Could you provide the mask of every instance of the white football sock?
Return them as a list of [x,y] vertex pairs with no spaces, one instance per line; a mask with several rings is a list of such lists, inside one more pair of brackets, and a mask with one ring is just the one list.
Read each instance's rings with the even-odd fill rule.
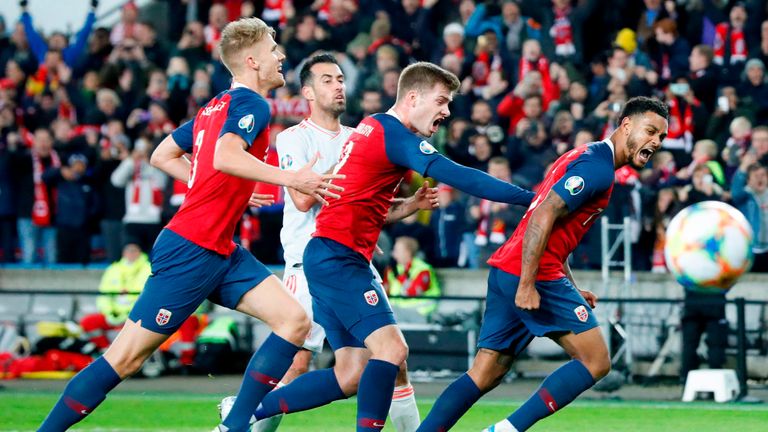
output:
[[398,432],[415,432],[420,424],[420,417],[415,398],[413,387],[409,383],[408,385],[395,387],[393,395],[392,403],[390,407],[389,414],[395,427]]
[[518,432],[518,430],[510,423],[508,419],[505,419],[486,429],[482,432]]

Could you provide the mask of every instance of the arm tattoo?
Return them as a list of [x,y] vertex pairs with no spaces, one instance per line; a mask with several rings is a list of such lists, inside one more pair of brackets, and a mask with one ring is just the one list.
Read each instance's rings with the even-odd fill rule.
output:
[[410,215],[414,210],[409,209],[407,205],[407,199],[401,198],[394,198],[387,215],[386,220],[387,223],[393,223],[398,221]]
[[546,248],[553,226],[557,219],[567,213],[567,207],[561,197],[555,193],[550,191],[547,196],[535,210],[531,213],[525,233],[523,241],[522,254],[521,278],[525,277],[528,280],[535,280],[538,272],[538,266],[542,255]]

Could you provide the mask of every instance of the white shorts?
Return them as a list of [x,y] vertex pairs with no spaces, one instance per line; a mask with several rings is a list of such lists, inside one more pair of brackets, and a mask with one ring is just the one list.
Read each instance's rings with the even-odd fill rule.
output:
[[310,332],[303,345],[303,348],[318,353],[322,351],[325,336],[325,332],[323,328],[313,320],[312,298],[309,292],[307,280],[302,268],[295,268],[286,266],[283,277],[283,284],[295,297],[304,309],[312,322]]

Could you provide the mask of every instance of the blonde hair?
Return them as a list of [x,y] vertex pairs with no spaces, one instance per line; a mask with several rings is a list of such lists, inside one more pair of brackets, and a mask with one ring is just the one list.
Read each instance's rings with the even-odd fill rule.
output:
[[700,152],[708,156],[713,159],[717,157],[718,149],[717,143],[715,141],[708,139],[700,140],[694,145],[693,153],[697,153]]
[[260,19],[255,17],[244,18],[228,23],[222,31],[219,47],[219,51],[222,63],[233,75],[236,68],[234,57],[243,50],[256,44],[268,35],[275,36],[275,30]]
[[434,64],[427,62],[417,62],[406,67],[402,72],[399,78],[396,101],[400,101],[409,91],[414,90],[420,91],[432,89],[437,83],[442,84],[452,93],[458,90],[460,86],[460,82],[454,74]]

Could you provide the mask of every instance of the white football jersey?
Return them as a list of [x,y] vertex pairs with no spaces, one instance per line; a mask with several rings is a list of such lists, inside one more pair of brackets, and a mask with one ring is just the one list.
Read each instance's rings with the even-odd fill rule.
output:
[[[338,162],[342,146],[353,131],[352,127],[342,126],[340,131],[332,131],[322,128],[307,118],[298,124],[285,130],[277,135],[276,144],[281,170],[297,170],[308,163],[315,154],[319,153],[320,157],[312,170],[319,173],[326,173]],[[295,205],[286,189],[283,224],[280,236],[284,252],[284,258],[287,268],[297,263],[302,263],[303,252],[315,229],[315,220],[321,206],[317,204],[305,213],[296,209]]]

